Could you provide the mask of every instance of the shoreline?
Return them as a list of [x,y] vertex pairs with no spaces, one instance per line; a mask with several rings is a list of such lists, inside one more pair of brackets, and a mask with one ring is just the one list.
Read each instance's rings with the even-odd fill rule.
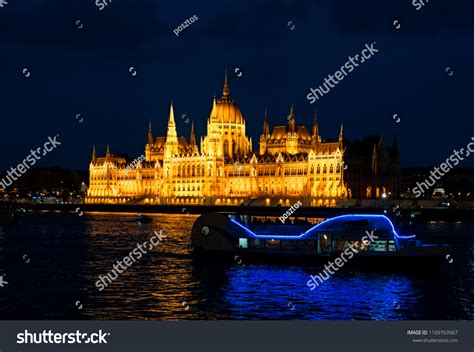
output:
[[[33,211],[55,211],[76,212],[80,211],[85,212],[103,212],[157,214],[200,214],[212,212],[232,212],[243,213],[253,215],[261,215],[281,217],[290,207],[238,206],[183,205],[130,205],[108,204],[33,204],[9,203],[9,205],[15,207]],[[444,208],[421,208],[404,209],[400,209],[401,216],[409,216],[412,212],[417,219],[436,221],[474,221],[474,209]],[[322,207],[300,207],[294,212],[293,216],[298,217],[319,217],[324,218],[347,214],[385,214],[390,217],[394,215],[391,207],[364,207],[338,208],[332,207],[328,208]]]

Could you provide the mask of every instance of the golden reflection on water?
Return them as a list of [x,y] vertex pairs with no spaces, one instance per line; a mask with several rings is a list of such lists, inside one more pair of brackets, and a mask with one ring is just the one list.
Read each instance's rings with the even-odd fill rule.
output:
[[[93,308],[84,312],[98,319],[102,317],[118,319],[132,319],[155,318],[166,315],[166,319],[195,319],[192,308],[195,291],[198,286],[191,272],[190,232],[197,215],[179,214],[149,214],[154,220],[148,224],[137,224],[135,221],[136,213],[99,213],[90,214],[92,218],[87,227],[88,243],[88,259],[86,272],[95,274],[87,276],[90,298],[97,305],[101,307],[100,312]],[[130,266],[102,291],[98,290],[95,284],[100,275],[105,276],[114,269],[113,264],[127,255],[140,243],[146,241],[162,229],[163,241]],[[133,307],[138,307],[135,314]]]

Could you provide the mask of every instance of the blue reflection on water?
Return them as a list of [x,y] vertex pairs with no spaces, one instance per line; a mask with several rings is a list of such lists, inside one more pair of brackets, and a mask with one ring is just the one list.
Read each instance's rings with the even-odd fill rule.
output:
[[362,319],[386,320],[406,318],[406,314],[417,302],[418,295],[409,278],[394,274],[383,275],[371,273],[345,272],[337,273],[311,292],[306,285],[310,274],[318,274],[318,269],[313,267],[309,273],[307,268],[289,267],[273,265],[247,265],[228,268],[228,283],[223,288],[223,298],[232,313],[232,318],[262,319],[339,319],[343,320]]

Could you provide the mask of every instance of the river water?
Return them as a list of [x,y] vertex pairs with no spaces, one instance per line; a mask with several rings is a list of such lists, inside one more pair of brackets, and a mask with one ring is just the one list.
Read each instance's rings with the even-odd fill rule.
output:
[[[473,319],[474,263],[474,226],[469,223],[432,222],[419,224],[417,231],[421,237],[446,241],[453,244],[453,255],[439,271],[436,267],[430,275],[418,273],[416,268],[403,272],[378,272],[341,270],[312,292],[306,285],[310,274],[318,274],[322,268],[294,265],[208,262],[204,264],[195,262],[190,253],[190,231],[196,215],[153,214],[153,223],[140,225],[136,223],[134,214],[96,213],[82,215],[46,212],[41,214],[26,214],[17,225],[0,229],[0,274],[7,283],[0,290],[0,319],[123,319],[127,320],[224,319],[295,319],[352,320]],[[104,276],[113,269],[113,264],[161,229],[165,239],[125,271],[110,285],[100,292],[95,284],[100,275]]]

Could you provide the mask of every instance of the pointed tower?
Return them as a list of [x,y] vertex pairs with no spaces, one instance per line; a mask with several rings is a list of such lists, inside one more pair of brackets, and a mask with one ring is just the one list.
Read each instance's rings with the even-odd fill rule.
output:
[[313,138],[318,139],[319,139],[319,133],[318,118],[316,110],[313,119]]
[[190,142],[191,152],[194,154],[199,154],[198,147],[196,141],[196,139],[194,131],[194,121],[192,121],[190,137]]
[[267,141],[270,136],[270,131],[268,123],[267,112],[267,108],[265,108],[263,127],[262,133],[260,137],[260,149],[259,151],[260,155],[264,155],[267,151]]
[[211,122],[217,122],[217,99],[215,95],[214,94],[213,100],[212,109],[208,119],[207,122],[208,132],[209,130],[209,126]]
[[315,110],[315,113],[313,119],[312,139],[312,148],[314,152],[317,152],[318,145],[321,143],[321,138],[319,133],[319,129],[317,112]]
[[290,110],[290,112],[288,122],[288,132],[291,133],[295,133],[296,131],[296,125],[295,121],[294,108],[292,103]]
[[372,170],[373,174],[377,174],[377,166],[378,156],[377,149],[377,145],[375,142],[373,146],[372,157]]
[[94,144],[93,148],[91,162],[94,164],[96,161],[96,149]]
[[147,144],[152,145],[153,143],[153,137],[152,130],[151,119],[149,122],[149,126],[147,140]]
[[107,143],[106,152],[106,160],[109,160],[111,156],[110,152],[110,148],[108,144]]
[[288,124],[286,142],[286,152],[290,154],[296,154],[298,151],[298,139],[297,130],[293,105],[291,105],[290,113],[288,116]]
[[266,137],[268,137],[270,133],[268,122],[267,113],[267,108],[265,108],[264,122],[263,126],[263,130],[262,134]]
[[228,84],[227,69],[225,71],[224,85],[223,88],[223,93],[222,100],[223,102],[227,101],[231,101],[230,94],[230,89]]
[[340,131],[339,136],[339,146],[340,150],[342,150],[343,140],[343,124],[341,123]]
[[151,124],[151,120],[150,119],[149,124],[147,139],[147,142],[145,146],[145,160],[148,161],[152,161],[152,155],[153,139],[152,128]]
[[175,121],[174,116],[174,112],[173,103],[171,102],[170,106],[170,110],[167,131],[164,155],[165,158],[170,158],[174,155],[178,155],[178,141]]

